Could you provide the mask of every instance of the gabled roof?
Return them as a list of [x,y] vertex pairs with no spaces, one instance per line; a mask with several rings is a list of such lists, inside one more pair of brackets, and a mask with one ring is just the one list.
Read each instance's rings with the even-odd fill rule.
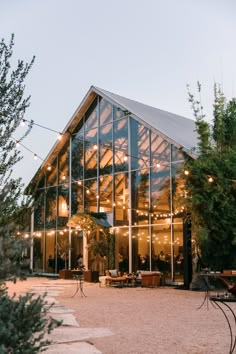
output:
[[118,104],[146,123],[154,128],[164,135],[173,142],[174,142],[188,150],[193,151],[197,146],[197,134],[195,130],[195,121],[163,110],[158,109],[130,99],[120,96],[99,88],[94,87],[97,93],[103,96],[109,100],[112,100],[114,104]]
[[102,96],[116,106],[123,110],[128,111],[129,114],[141,123],[144,123],[157,133],[176,146],[183,149],[188,155],[195,157],[196,155],[195,150],[197,146],[197,134],[195,130],[195,121],[163,110],[161,110],[115,94],[97,87],[91,86],[88,92],[75,112],[63,131],[63,138],[55,143],[54,145],[30,183],[34,183],[35,179],[47,164],[51,164],[70,136],[97,95]]

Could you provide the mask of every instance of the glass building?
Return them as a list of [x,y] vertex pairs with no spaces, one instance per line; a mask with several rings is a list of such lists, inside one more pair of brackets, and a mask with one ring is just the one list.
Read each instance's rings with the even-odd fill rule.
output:
[[[141,269],[163,271],[169,281],[183,281],[184,269],[186,263],[185,238],[189,238],[185,231],[183,210],[176,203],[177,197],[181,190],[180,170],[186,158],[194,157],[194,148],[198,145],[194,121],[114,94],[92,86],[64,130],[62,137],[54,146],[30,183],[33,186],[37,186],[37,190],[31,228],[33,239],[32,257],[33,271],[56,272],[65,266],[58,255],[69,243],[68,260],[68,268],[73,267],[79,253],[84,254],[86,242],[82,231],[67,226],[69,219],[77,213],[105,212],[115,240],[114,251],[114,266],[124,271],[132,272]],[[85,264],[89,267],[89,259],[84,259]]]

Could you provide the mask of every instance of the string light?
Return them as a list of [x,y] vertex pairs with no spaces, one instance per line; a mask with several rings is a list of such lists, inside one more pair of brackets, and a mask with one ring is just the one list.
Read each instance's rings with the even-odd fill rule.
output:
[[208,182],[211,183],[215,180],[210,176],[208,178]]
[[56,130],[45,126],[34,122],[33,120],[30,121],[24,118],[25,119],[22,119],[20,124],[23,128],[25,126],[26,122],[33,126],[34,125],[47,130],[60,134],[58,136],[59,141],[62,137],[64,135],[60,132]]

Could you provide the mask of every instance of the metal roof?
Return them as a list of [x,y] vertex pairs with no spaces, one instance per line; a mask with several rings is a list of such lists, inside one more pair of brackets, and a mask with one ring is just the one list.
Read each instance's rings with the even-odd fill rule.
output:
[[172,113],[149,106],[144,104],[118,95],[97,87],[91,86],[84,98],[63,130],[63,139],[57,141],[52,148],[34,176],[28,186],[28,187],[38,179],[39,174],[43,173],[44,167],[52,163],[58,153],[63,147],[67,141],[86,111],[89,107],[97,95],[101,96],[123,110],[127,110],[134,118],[148,126],[164,138],[178,147],[182,147],[185,152],[194,158],[196,157],[196,150],[198,143],[197,134],[195,128],[195,121]]
[[196,130],[195,125],[195,121],[154,107],[150,106],[144,104],[115,94],[97,87],[94,87],[97,93],[118,104],[123,107],[127,110],[132,113],[143,121],[157,130],[168,138],[174,142],[190,151],[194,151],[197,147],[198,142]]

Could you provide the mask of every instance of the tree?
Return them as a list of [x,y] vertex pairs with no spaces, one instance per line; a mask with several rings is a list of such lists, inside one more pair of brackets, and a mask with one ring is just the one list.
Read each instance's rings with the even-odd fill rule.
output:
[[[199,140],[196,159],[189,159],[184,166],[184,175],[186,179],[185,188],[185,198],[182,200],[187,210],[191,212],[193,228],[196,233],[196,238],[197,244],[200,249],[203,263],[215,270],[224,269],[232,269],[236,267],[236,159],[236,99],[234,98],[227,102],[220,87],[215,84],[214,89],[213,122],[210,124],[205,121],[201,100],[196,100],[193,95],[189,92],[189,100],[192,106],[196,122],[196,129],[198,134]],[[201,87],[198,83],[198,89],[200,95],[201,93]]]
[[[47,316],[50,307],[46,307],[46,302],[40,297],[33,299],[31,295],[22,296],[17,300],[8,296],[4,281],[10,278],[15,279],[18,273],[22,250],[26,241],[16,236],[17,231],[21,230],[24,226],[26,212],[30,201],[23,198],[23,194],[22,190],[23,186],[20,178],[16,179],[12,178],[12,171],[14,166],[22,157],[17,148],[17,142],[14,138],[14,134],[23,119],[26,110],[29,105],[30,97],[24,98],[24,82],[34,62],[34,57],[28,65],[19,59],[16,69],[12,70],[11,65],[14,42],[13,34],[8,46],[2,38],[0,45],[0,353],[35,353],[40,351],[49,342],[43,340],[45,332],[49,332],[59,323],[51,319]],[[33,122],[30,123],[26,133],[17,141],[21,142],[31,130]]]
[[[22,194],[22,184],[20,178],[16,179],[12,179],[12,170],[16,163],[20,161],[22,157],[17,147],[17,143],[13,135],[22,121],[26,110],[29,105],[30,97],[24,98],[24,81],[34,62],[34,57],[30,64],[26,64],[20,59],[15,70],[11,70],[11,60],[13,53],[14,39],[14,35],[12,35],[9,46],[5,42],[3,38],[0,44],[0,243],[1,247],[0,258],[0,279],[3,279],[15,272],[19,269],[18,265],[20,257],[22,239],[21,241],[12,238],[18,224],[19,228],[28,203],[23,198],[19,204],[19,201]],[[20,142],[27,136],[33,124],[29,124],[27,131],[19,140]]]

